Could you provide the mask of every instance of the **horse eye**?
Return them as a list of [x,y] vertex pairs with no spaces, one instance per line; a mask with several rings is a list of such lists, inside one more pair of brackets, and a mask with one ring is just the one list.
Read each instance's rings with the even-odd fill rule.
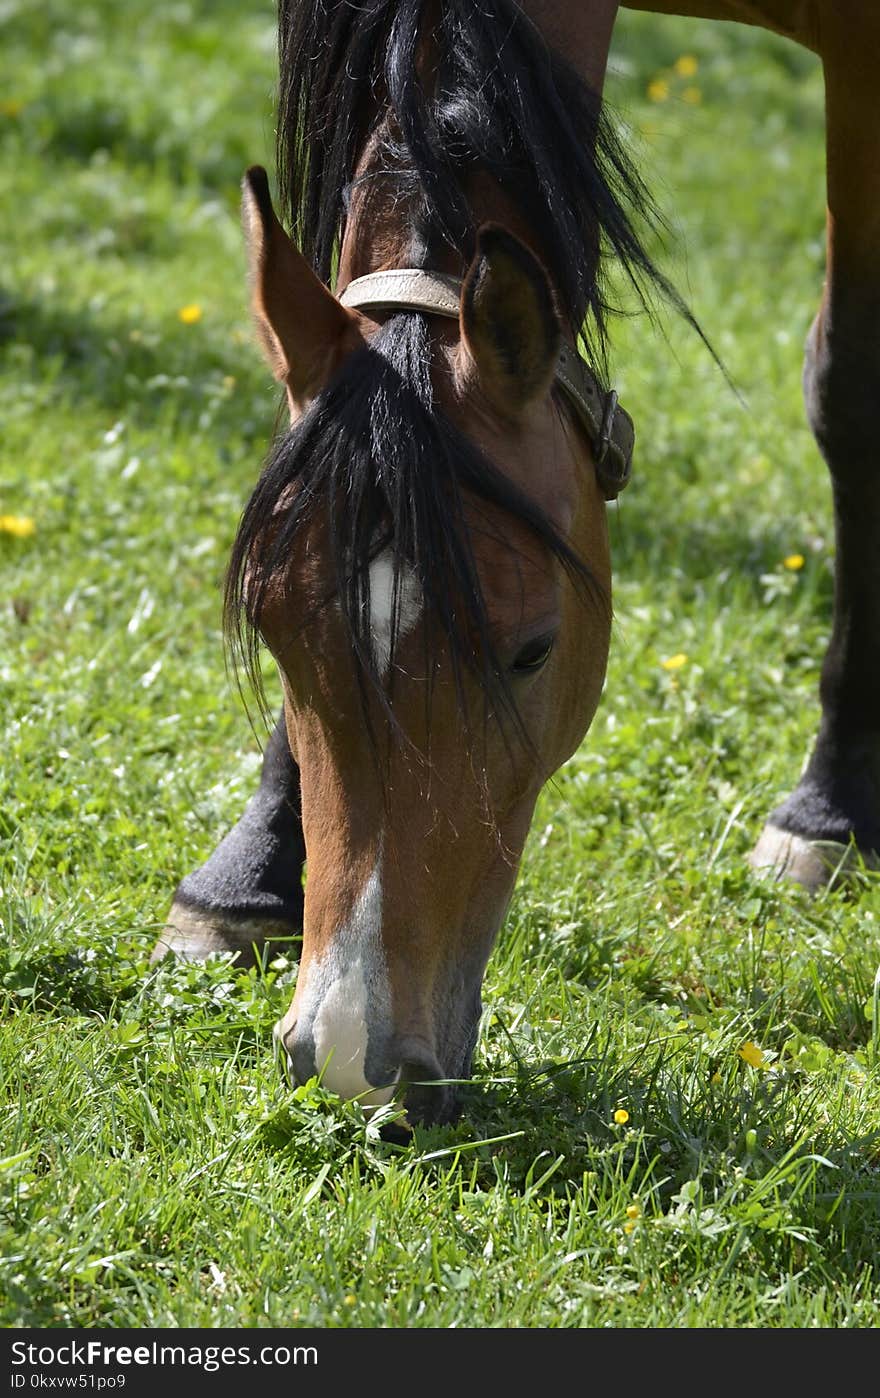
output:
[[527,643],[518,653],[511,667],[515,673],[522,673],[533,672],[541,668],[547,661],[552,651],[555,639],[553,635],[544,635],[535,638]]

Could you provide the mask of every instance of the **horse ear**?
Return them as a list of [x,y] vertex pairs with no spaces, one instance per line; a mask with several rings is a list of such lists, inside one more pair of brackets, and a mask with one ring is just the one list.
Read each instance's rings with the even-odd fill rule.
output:
[[466,377],[475,376],[481,390],[505,416],[519,417],[525,407],[549,391],[555,372],[561,341],[561,328],[548,275],[536,257],[520,240],[499,225],[485,224],[478,230],[476,252],[465,278],[461,294],[460,323]]
[[242,186],[242,214],[248,258],[252,309],[263,350],[275,377],[287,384],[292,404],[299,408],[321,389],[342,349],[343,336],[356,324],[355,317],[338,301],[316,275],[282,227],[273,209],[266,170],[256,165],[246,172]]

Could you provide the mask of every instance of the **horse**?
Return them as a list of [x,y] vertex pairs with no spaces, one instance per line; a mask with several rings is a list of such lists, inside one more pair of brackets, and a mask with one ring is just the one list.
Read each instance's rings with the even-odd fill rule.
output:
[[[226,579],[225,618],[234,645],[256,684],[259,647],[268,646],[280,673],[284,706],[267,742],[258,791],[206,863],[181,881],[154,957],[235,953],[243,964],[280,940],[303,937],[295,996],[275,1031],[294,1082],[312,1078],[373,1112],[399,1106],[404,1124],[449,1121],[458,1109],[456,1084],[471,1077],[486,963],[506,911],[540,787],[582,742],[601,698],[611,631],[611,566],[605,513],[629,478],[634,429],[608,382],[606,262],[612,257],[639,287],[676,297],[646,253],[638,224],[653,217],[651,199],[605,116],[601,94],[618,0],[280,0],[278,165],[283,223],[274,209],[264,169],[246,173],[242,199],[254,322],[268,363],[284,390],[291,425],[278,438],[241,520]],[[648,0],[631,8],[745,21],[784,34],[821,55],[827,84],[828,274],[807,346],[803,384],[809,422],[832,477],[837,543],[833,628],[821,678],[822,719],[811,759],[787,800],[769,816],[753,855],[755,864],[816,889],[845,851],[880,851],[880,636],[878,632],[880,479],[874,465],[873,406],[880,377],[880,343],[874,331],[880,291],[880,131],[871,117],[880,46],[880,18],[867,0],[843,7],[826,0]]]

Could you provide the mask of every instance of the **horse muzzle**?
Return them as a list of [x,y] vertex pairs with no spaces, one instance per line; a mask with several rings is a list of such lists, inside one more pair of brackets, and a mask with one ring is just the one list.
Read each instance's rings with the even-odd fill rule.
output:
[[[370,1032],[363,1016],[333,1020],[332,1029],[328,1013],[302,1018],[295,1014],[295,1004],[275,1028],[275,1037],[283,1049],[290,1081],[298,1086],[317,1076],[325,1087],[344,1098],[360,1101],[368,1118],[382,1107],[398,1102],[406,1111],[406,1124],[439,1124],[453,1120],[457,1110],[457,1084],[469,1075],[479,1015],[478,1009],[471,1030],[458,1043],[449,1045],[442,1058],[432,1046],[427,1035],[385,1033],[380,1029]],[[404,1123],[403,1136],[409,1135]]]

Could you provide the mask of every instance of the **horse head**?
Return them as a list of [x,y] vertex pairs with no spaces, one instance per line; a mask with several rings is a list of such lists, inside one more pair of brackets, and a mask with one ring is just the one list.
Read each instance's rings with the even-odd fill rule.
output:
[[555,382],[563,333],[548,272],[525,242],[500,225],[482,225],[457,298],[457,313],[348,307],[319,280],[274,216],[264,171],[254,169],[245,179],[243,200],[255,321],[272,370],[286,388],[291,421],[244,516],[231,567],[232,597],[278,663],[290,750],[299,769],[307,866],[302,955],[293,1004],[276,1029],[296,1081],[321,1073],[325,1085],[372,1108],[404,1093],[409,1116],[444,1119],[455,1101],[450,1082],[468,1075],[478,1026],[484,968],[507,906],[540,787],[578,745],[596,710],[605,672],[610,630],[610,571],[604,503],[590,441]]

